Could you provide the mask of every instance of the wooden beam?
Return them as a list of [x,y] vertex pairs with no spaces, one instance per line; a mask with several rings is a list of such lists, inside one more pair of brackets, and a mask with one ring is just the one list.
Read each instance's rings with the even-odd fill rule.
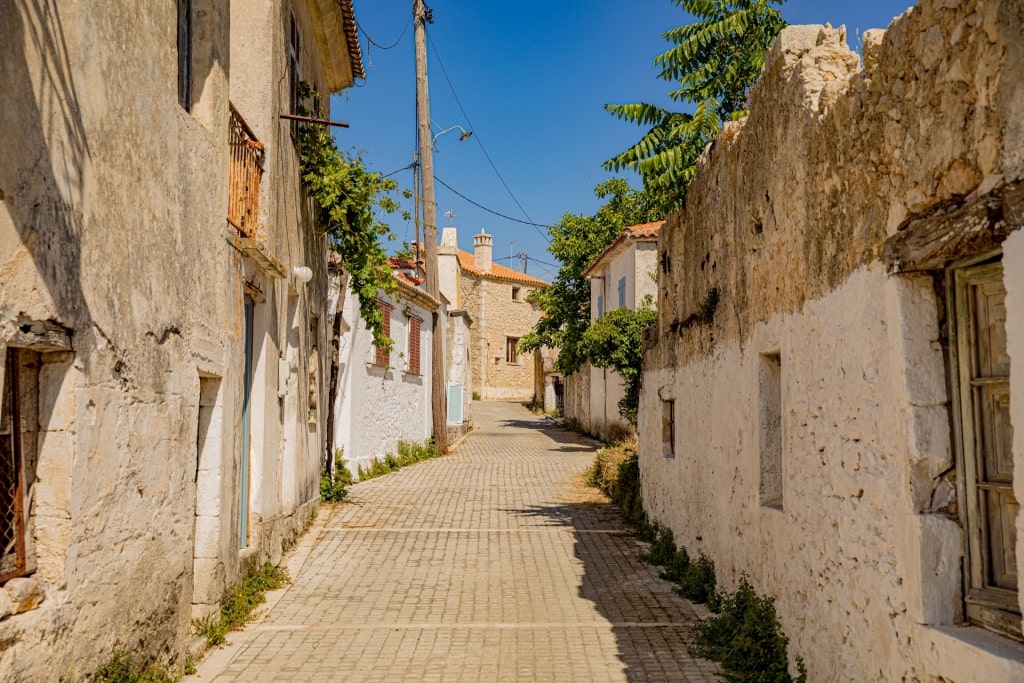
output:
[[65,327],[51,320],[43,321],[34,320],[23,316],[18,317],[13,335],[6,341],[9,346],[26,348],[41,352],[72,351],[71,332]]
[[964,202],[947,204],[925,216],[908,219],[896,234],[887,239],[884,245],[882,259],[889,274],[918,271],[939,270],[958,260],[997,249],[1011,232],[1024,226],[1024,183],[1019,181],[1001,187],[985,196]]

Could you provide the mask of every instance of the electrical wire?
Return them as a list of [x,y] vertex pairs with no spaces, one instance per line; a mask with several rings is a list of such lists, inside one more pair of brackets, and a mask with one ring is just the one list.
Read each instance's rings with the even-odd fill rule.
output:
[[412,14],[410,14],[409,18],[399,37],[391,44],[386,46],[382,45],[373,39],[365,30],[357,20],[356,23],[358,29],[364,36],[369,44],[381,50],[389,50],[395,48],[402,40],[407,32],[412,20]]
[[[544,239],[550,244],[550,236],[539,228],[548,227],[534,222],[516,197],[491,158],[483,144],[481,137],[473,124],[460,99],[449,76],[429,31],[427,36],[430,46],[460,110],[475,138],[489,164],[508,193],[527,220],[523,221],[504,216],[502,217],[528,225],[533,226]],[[449,186],[444,185],[454,192]],[[497,215],[502,215],[492,211]]]
[[[441,179],[435,173],[434,180],[464,200],[487,212],[507,220],[537,228],[540,233],[539,228],[549,228],[550,226],[522,220],[501,213],[487,207],[467,197]],[[542,232],[541,233],[550,244],[550,239]]]

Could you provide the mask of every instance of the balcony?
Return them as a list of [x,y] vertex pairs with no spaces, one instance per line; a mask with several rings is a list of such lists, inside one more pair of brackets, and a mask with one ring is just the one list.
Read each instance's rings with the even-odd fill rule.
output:
[[256,138],[239,113],[231,106],[230,115],[230,150],[229,195],[227,220],[236,229],[242,237],[255,238],[258,219],[259,197],[264,147]]

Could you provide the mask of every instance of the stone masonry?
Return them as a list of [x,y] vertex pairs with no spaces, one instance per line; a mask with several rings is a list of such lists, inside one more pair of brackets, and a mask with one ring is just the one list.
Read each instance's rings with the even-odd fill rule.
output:
[[[727,586],[745,572],[759,591],[773,596],[794,656],[803,656],[813,681],[1024,681],[1024,646],[1011,635],[1021,630],[1018,593],[1000,588],[1001,621],[968,620],[966,584],[974,510],[964,498],[968,469],[963,460],[950,354],[956,345],[949,292],[961,267],[980,262],[1002,267],[1005,277],[1005,325],[1006,348],[1015,365],[1024,355],[1024,232],[1024,203],[1020,189],[1024,166],[1024,4],[1009,0],[956,2],[923,0],[883,31],[865,32],[863,62],[846,47],[844,29],[792,26],[779,35],[753,92],[749,118],[727,125],[702,158],[683,211],[670,217],[660,237],[659,324],[648,337],[638,430],[645,508],[690,549],[708,552]],[[1012,467],[1024,472],[1024,404],[1016,400],[1000,408],[1016,428],[1000,437],[1013,445]],[[1020,517],[995,551],[1009,567],[1024,566]],[[1024,395],[1019,368],[1009,381],[1013,395]],[[1012,479],[1017,501],[1024,495],[1023,477]],[[997,341],[1005,327],[994,321],[989,328]]]

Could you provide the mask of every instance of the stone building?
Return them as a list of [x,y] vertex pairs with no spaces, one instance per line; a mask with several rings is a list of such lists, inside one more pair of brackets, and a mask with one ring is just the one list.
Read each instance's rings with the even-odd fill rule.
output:
[[744,571],[758,590],[773,596],[794,657],[802,656],[813,681],[1024,681],[1018,566],[1024,566],[1019,505],[1024,489],[1024,414],[1024,375],[1015,366],[1024,356],[1024,20],[1017,0],[946,2],[922,0],[887,29],[863,34],[863,62],[846,47],[844,30],[795,25],[784,30],[771,49],[745,121],[728,124],[701,159],[683,211],[670,217],[660,236],[659,323],[647,340],[639,426],[641,478],[647,512],[673,529],[680,544],[714,559],[721,583],[733,586]]
[[0,472],[0,642],[0,680],[80,680],[119,649],[173,663],[184,651],[192,619],[212,612],[225,591],[253,562],[273,561],[305,525],[318,501],[319,460],[328,443],[318,414],[324,399],[326,243],[312,222],[300,183],[293,125],[278,115],[293,112],[300,79],[324,93],[339,91],[363,75],[350,0],[257,0],[232,4],[201,0],[158,3],[13,0],[1,3],[0,124],[4,161],[0,166]]
[[517,342],[533,328],[539,318],[539,307],[529,301],[531,291],[550,286],[542,280],[493,262],[493,237],[482,231],[474,237],[474,254],[457,249],[457,229],[449,227],[444,229],[439,250],[439,268],[441,292],[451,302],[453,310],[466,310],[472,318],[469,349],[473,389],[483,400],[543,400],[536,393],[538,373],[542,372],[534,355],[519,352]]
[[396,453],[399,440],[422,443],[432,436],[431,385],[432,318],[436,315],[445,316],[446,308],[423,289],[424,280],[414,264],[396,259],[390,259],[399,286],[394,296],[381,292],[378,299],[385,321],[385,331],[394,343],[390,353],[374,347],[372,335],[360,316],[358,299],[350,287],[345,287],[345,297],[339,310],[342,317],[336,392],[333,443],[335,449],[340,449],[347,465],[353,473],[388,453]]
[[[594,260],[583,272],[591,287],[590,319],[593,323],[607,311],[620,307],[636,310],[648,301],[655,306],[657,294],[657,268],[658,234],[664,220],[625,228]],[[566,417],[574,419],[588,432],[605,438],[630,431],[632,427],[620,416],[618,402],[626,395],[621,377],[612,369],[594,367],[587,363],[579,371],[566,377],[568,392],[580,399],[570,403],[571,409],[567,408]]]

